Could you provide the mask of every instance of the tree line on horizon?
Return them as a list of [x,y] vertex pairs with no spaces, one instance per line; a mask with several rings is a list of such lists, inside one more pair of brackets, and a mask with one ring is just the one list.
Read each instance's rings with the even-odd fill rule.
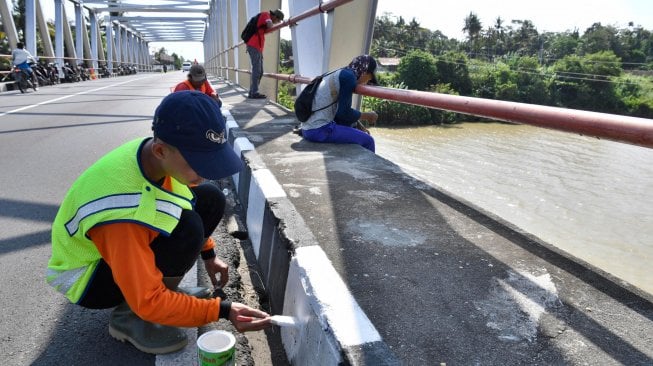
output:
[[490,61],[507,56],[536,56],[541,63],[549,64],[569,55],[584,55],[604,51],[612,51],[621,61],[624,69],[634,69],[653,70],[653,32],[631,22],[627,28],[617,28],[611,25],[604,26],[599,22],[593,24],[581,34],[578,29],[562,32],[539,32],[532,21],[515,19],[508,23],[499,16],[492,25],[484,28],[480,19],[473,11],[463,20],[461,29],[466,35],[467,39],[462,41],[447,37],[439,30],[432,31],[422,27],[414,18],[408,23],[400,16],[393,20],[392,13],[386,13],[375,19],[373,40],[371,53],[379,57],[402,57],[412,50],[420,49],[435,55],[443,54],[448,51],[457,51],[466,53],[470,58]]
[[[508,26],[499,16],[491,27],[483,28],[480,19],[472,11],[463,21],[462,30],[466,32],[468,39],[461,41],[448,38],[439,31],[431,31],[423,27],[413,18],[408,24],[401,16],[395,20],[388,12],[376,18],[371,53],[374,57],[401,58],[396,71],[382,73],[378,79],[384,86],[562,107],[649,118],[653,118],[653,33],[639,26],[630,25],[622,29],[595,23],[581,34],[578,30],[563,32],[538,32],[533,22],[526,20],[514,20]],[[366,97],[363,106],[378,111],[381,124],[435,124],[474,120],[474,117]]]

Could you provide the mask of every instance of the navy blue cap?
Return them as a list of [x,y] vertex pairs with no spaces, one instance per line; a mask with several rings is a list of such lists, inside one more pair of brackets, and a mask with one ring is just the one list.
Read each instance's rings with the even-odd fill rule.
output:
[[236,155],[227,140],[227,133],[224,118],[216,101],[202,92],[194,91],[180,91],[172,93],[165,97],[155,111],[152,128],[155,136],[178,149],[191,168],[202,178],[214,180],[223,178],[234,174],[242,169],[242,163],[240,157]]

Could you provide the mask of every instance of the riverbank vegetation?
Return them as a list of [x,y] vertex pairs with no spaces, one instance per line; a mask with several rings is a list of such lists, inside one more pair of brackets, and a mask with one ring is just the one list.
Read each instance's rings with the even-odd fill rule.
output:
[[[473,12],[461,22],[461,27],[467,34],[467,39],[460,41],[448,38],[439,31],[431,31],[420,26],[414,19],[410,23],[386,13],[376,19],[371,53],[381,64],[379,79],[382,86],[569,108],[649,118],[653,118],[653,32],[632,24],[621,29],[596,23],[582,33],[576,29],[559,33],[538,31],[530,20],[513,20],[508,24],[499,16],[491,26],[484,28],[479,18]],[[472,117],[455,113],[392,102],[364,96],[363,108],[378,111],[380,124],[387,125],[455,123],[459,121],[469,121]],[[395,70],[381,60],[400,59]]]

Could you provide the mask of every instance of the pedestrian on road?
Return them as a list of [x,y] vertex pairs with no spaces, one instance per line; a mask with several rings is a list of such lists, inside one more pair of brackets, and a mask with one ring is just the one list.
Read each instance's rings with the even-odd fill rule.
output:
[[259,99],[264,99],[268,97],[263,94],[259,93],[259,86],[263,73],[263,53],[265,41],[265,34],[266,30],[271,28],[276,24],[280,23],[284,18],[284,13],[279,9],[275,10],[265,11],[258,14],[257,29],[253,36],[246,41],[247,49],[246,51],[249,55],[251,63],[251,80],[248,98]]
[[354,58],[348,66],[327,74],[323,79],[316,92],[313,103],[315,112],[306,121],[301,124],[302,137],[308,141],[326,143],[349,143],[358,144],[373,152],[375,151],[375,142],[367,129],[360,121],[366,121],[371,125],[375,124],[378,117],[377,112],[362,112],[352,108],[352,96],[357,85],[364,85],[368,84],[377,85],[375,73],[377,64],[374,58],[368,55],[361,55]]
[[196,91],[182,91],[167,95],[155,111],[152,127],[153,137],[140,138],[127,143],[110,152],[87,169],[72,185],[58,211],[52,227],[52,254],[48,263],[47,282],[64,295],[73,303],[91,309],[115,308],[110,316],[109,333],[118,340],[131,342],[140,351],[157,354],[177,351],[187,344],[186,333],[175,327],[197,327],[223,318],[230,320],[239,332],[263,329],[271,325],[268,313],[241,304],[210,296],[211,290],[204,288],[178,289],[178,284],[200,255],[213,285],[218,285],[218,273],[222,287],[228,282],[228,266],[216,256],[211,235],[222,218],[226,199],[218,186],[204,179],[217,180],[234,174],[242,168],[241,160],[232,150],[226,139],[225,123],[218,106],[209,96]]
[[182,82],[178,83],[172,91],[175,92],[185,90],[197,90],[209,96],[218,102],[220,108],[222,106],[222,102],[219,97],[216,91],[212,87],[210,83],[208,82],[205,69],[204,67],[198,64],[193,64],[190,68],[187,75],[187,79]]

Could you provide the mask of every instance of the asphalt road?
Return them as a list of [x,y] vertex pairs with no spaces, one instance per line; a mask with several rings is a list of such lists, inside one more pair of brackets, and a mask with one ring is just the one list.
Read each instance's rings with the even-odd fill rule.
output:
[[45,268],[50,255],[50,228],[59,204],[71,183],[88,166],[105,153],[131,139],[149,135],[152,115],[159,102],[176,82],[183,80],[184,74],[179,72],[164,74],[142,74],[45,87],[30,93],[8,92],[0,94],[0,211],[0,330],[0,365],[153,365],[156,358],[119,343],[109,336],[107,326],[110,310],[86,310],[72,304],[45,283]]

